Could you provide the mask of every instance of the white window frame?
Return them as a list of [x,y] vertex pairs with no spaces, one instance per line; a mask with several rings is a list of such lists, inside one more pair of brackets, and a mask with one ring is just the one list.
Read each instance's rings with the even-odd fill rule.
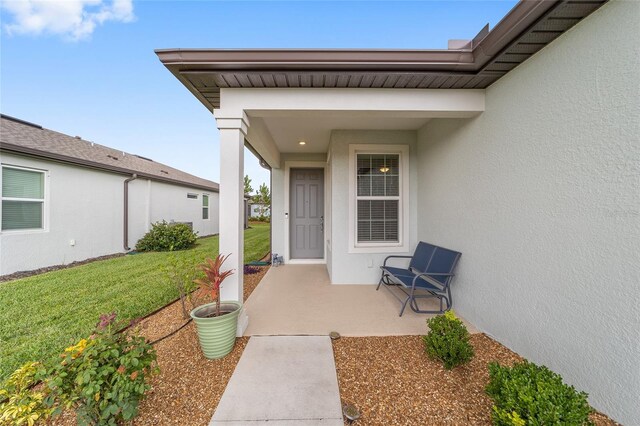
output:
[[[0,232],[3,234],[23,234],[48,232],[49,226],[49,187],[48,182],[49,174],[48,170],[19,166],[8,164],[1,164],[0,173],[0,204],[5,201],[21,201],[42,202],[42,228],[36,228],[14,229],[2,230],[0,224]],[[1,183],[2,177],[1,169],[6,168],[40,173],[43,175],[44,193],[44,197],[41,199],[37,199],[13,197],[4,197],[2,194]],[[1,214],[1,204],[0,206],[0,216]]]
[[[210,210],[211,204],[211,198],[209,194],[203,193],[202,196],[202,200],[201,205],[202,209],[207,209],[207,218],[202,217],[203,215],[203,210],[201,210],[201,214],[202,220],[208,221],[211,220],[211,208]],[[204,204],[205,196],[209,204],[205,207]]]
[[[350,144],[349,149],[349,242],[348,253],[384,253],[407,252],[409,248],[409,178],[409,145]],[[398,242],[357,242],[357,235],[357,158],[357,154],[392,154],[399,155],[399,183]],[[387,199],[390,197],[373,197],[377,199]]]

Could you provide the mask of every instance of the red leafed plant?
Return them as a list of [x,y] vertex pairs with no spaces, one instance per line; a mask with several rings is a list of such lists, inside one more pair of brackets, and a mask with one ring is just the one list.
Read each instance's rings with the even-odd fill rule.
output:
[[206,276],[202,279],[197,279],[193,281],[199,286],[198,291],[198,296],[210,295],[212,299],[216,304],[216,317],[220,316],[220,286],[224,279],[233,274],[233,270],[229,270],[222,272],[220,270],[224,262],[230,255],[223,256],[220,253],[215,259],[207,258],[203,264],[199,265],[199,269],[203,271]]

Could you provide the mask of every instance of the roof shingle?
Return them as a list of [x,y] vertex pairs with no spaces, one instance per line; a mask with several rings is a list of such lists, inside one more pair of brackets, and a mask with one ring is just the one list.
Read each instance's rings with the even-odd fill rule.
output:
[[220,189],[218,183],[198,177],[147,158],[114,149],[76,137],[70,136],[4,115],[0,115],[0,148],[4,150],[18,152],[105,170],[126,174],[137,174],[141,177],[205,189],[216,192]]

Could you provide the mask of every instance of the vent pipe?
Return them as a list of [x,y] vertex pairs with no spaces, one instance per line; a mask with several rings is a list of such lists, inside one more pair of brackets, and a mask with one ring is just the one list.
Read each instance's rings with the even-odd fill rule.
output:
[[133,174],[131,177],[127,178],[124,182],[124,198],[123,235],[123,244],[124,250],[128,252],[131,250],[128,244],[128,187],[128,183],[138,178],[137,174]]

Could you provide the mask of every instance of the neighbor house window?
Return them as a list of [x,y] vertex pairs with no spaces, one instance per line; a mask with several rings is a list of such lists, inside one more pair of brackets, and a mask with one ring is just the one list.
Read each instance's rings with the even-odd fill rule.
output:
[[392,251],[402,251],[406,249],[408,237],[408,179],[408,146],[402,145],[350,145],[350,224],[349,228],[350,252],[359,252]]
[[207,219],[209,219],[209,196],[205,194],[203,194],[202,199],[202,218],[206,220]]
[[45,182],[45,171],[6,166],[2,166],[2,230],[19,230],[44,229]]
[[188,193],[187,196],[187,198],[192,199],[196,199],[198,198],[198,194],[190,193]]

